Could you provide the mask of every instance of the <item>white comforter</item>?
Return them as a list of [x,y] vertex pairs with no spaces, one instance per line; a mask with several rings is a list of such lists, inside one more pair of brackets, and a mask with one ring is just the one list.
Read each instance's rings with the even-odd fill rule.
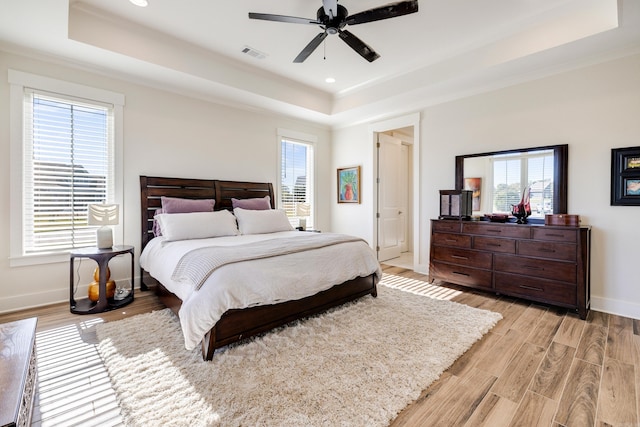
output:
[[226,265],[216,270],[197,291],[192,284],[172,280],[171,276],[180,258],[189,251],[197,248],[216,245],[231,246],[284,237],[308,236],[309,233],[294,231],[254,235],[244,235],[168,242],[161,237],[152,239],[145,248],[140,259],[141,266],[183,301],[179,314],[186,348],[190,350],[196,347],[205,335],[227,310],[300,299],[330,288],[334,285],[361,276],[366,276],[375,273],[380,276],[380,268],[373,250],[363,241],[343,243],[314,250]]

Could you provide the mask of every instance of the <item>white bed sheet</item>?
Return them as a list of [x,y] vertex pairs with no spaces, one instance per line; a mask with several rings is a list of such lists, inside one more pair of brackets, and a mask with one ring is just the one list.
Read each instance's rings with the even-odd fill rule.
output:
[[375,273],[381,275],[380,267],[373,250],[363,241],[346,243],[288,255],[230,264],[217,269],[197,291],[193,285],[173,281],[171,277],[177,263],[184,254],[193,249],[215,245],[230,246],[277,238],[302,236],[309,234],[297,231],[282,232],[256,235],[243,235],[169,242],[160,237],[152,239],[141,254],[140,263],[144,269],[183,301],[179,314],[186,348],[190,350],[198,345],[207,331],[213,327],[225,311],[304,298],[346,281]]

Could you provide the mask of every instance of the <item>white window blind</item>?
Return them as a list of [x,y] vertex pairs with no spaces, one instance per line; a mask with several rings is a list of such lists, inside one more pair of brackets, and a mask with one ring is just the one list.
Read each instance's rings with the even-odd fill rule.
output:
[[23,201],[23,254],[54,252],[79,247],[95,245],[95,227],[87,226],[87,204],[109,202],[114,199],[114,118],[113,105],[25,88],[24,93],[24,134]]
[[279,208],[285,210],[292,226],[297,227],[304,221],[307,228],[314,228],[314,211],[313,202],[314,198],[313,165],[313,144],[283,139],[282,138],[280,150],[281,156],[280,162],[281,166],[280,199]]

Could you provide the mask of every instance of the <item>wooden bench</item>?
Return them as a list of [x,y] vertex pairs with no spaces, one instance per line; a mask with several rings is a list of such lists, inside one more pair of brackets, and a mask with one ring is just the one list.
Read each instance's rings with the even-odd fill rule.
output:
[[30,426],[34,400],[37,384],[37,370],[35,346],[35,338],[37,317],[0,324],[0,426]]

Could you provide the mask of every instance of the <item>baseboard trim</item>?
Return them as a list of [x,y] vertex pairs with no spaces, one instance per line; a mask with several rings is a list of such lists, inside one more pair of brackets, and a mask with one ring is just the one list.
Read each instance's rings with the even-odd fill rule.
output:
[[[69,304],[69,287],[28,294],[23,294],[4,298],[0,298],[0,314],[4,314],[23,310],[42,307],[65,302]],[[85,298],[88,294],[88,284],[83,285],[79,285],[75,292],[75,299]],[[136,276],[135,291],[139,291],[140,278]],[[125,282],[130,287],[130,279],[115,280],[118,283]]]
[[625,301],[595,296],[591,296],[591,309],[593,310],[635,319],[640,319],[640,304],[632,303]]

